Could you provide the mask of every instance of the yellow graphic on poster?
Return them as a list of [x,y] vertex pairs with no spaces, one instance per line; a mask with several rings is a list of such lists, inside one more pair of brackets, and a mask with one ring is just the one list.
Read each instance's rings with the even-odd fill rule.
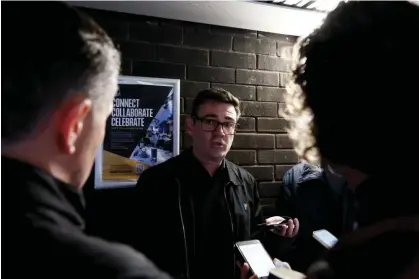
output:
[[143,164],[140,162],[106,151],[103,151],[103,163],[104,161],[102,172],[102,180],[125,180],[138,179],[138,174],[148,167],[148,165]]
[[[136,84],[120,84],[118,92],[114,98],[113,109],[112,113],[108,120],[101,158],[101,181],[107,183],[107,187],[119,187],[118,184],[125,181],[136,181],[144,170],[148,168],[163,162],[174,156],[173,149],[173,87],[169,86],[163,86]],[[114,183],[115,186],[110,185]]]

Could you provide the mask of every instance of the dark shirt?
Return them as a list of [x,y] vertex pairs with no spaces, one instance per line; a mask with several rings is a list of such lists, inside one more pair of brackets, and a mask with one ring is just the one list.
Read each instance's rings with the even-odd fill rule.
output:
[[[195,229],[195,251],[193,251],[193,263],[192,278],[216,278],[220,276],[220,271],[230,270],[232,259],[232,254],[229,255],[221,252],[232,242],[230,232],[232,228],[230,220],[230,215],[224,189],[228,181],[228,174],[224,161],[212,177],[196,158],[192,154],[191,159],[193,162],[191,171],[193,174],[196,182],[192,185],[188,185],[188,189],[191,199],[194,217]],[[222,278],[232,278],[233,274],[222,274]]]

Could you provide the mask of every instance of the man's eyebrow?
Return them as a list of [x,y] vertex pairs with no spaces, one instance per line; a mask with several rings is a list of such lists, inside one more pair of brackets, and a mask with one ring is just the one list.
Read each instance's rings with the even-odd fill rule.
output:
[[201,117],[203,118],[212,117],[216,118],[218,116],[215,114],[207,114]]
[[[203,118],[208,118],[212,117],[213,118],[217,118],[217,115],[215,114],[207,114],[202,117]],[[232,117],[226,116],[225,119],[228,120],[235,121]]]

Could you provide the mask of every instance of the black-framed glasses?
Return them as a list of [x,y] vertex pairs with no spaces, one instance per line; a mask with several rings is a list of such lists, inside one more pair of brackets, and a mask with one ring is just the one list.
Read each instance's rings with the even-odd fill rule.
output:
[[236,122],[232,121],[221,122],[216,120],[212,118],[205,118],[207,117],[202,118],[198,117],[194,117],[194,119],[200,121],[202,130],[212,132],[214,131],[219,127],[217,126],[221,126],[225,134],[231,135],[235,134],[238,125]]

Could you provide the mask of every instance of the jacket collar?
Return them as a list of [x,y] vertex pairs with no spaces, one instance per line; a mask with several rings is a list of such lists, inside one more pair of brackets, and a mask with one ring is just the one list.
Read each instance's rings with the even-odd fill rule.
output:
[[244,185],[244,183],[243,181],[239,175],[238,170],[239,170],[237,166],[233,163],[229,161],[226,159],[224,159],[228,173],[228,175],[230,183],[236,186]]
[[[238,186],[243,185],[243,182],[239,175],[237,166],[225,158],[224,158],[221,164],[221,167],[226,169],[228,177],[227,182],[233,185]],[[178,157],[178,158],[182,163],[177,164],[181,173],[184,173],[185,167],[184,169],[185,164],[189,165],[190,164],[194,164],[199,163],[199,162],[192,152],[192,148],[189,148],[181,153]]]

